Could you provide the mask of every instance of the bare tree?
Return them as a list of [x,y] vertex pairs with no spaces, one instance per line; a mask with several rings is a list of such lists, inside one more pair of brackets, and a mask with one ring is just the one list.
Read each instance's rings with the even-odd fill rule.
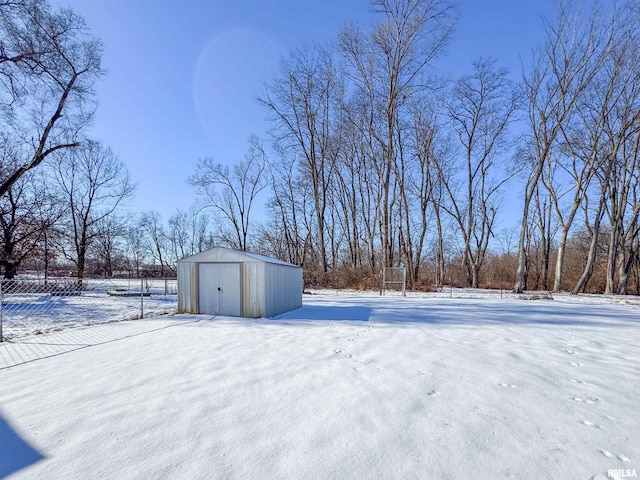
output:
[[71,249],[67,248],[66,242],[61,245],[64,255],[76,265],[78,273],[78,288],[82,288],[88,251],[91,245],[100,234],[100,226],[104,224],[105,220],[114,214],[119,206],[134,193],[136,187],[130,180],[125,166],[113,153],[110,149],[95,141],[87,141],[81,148],[69,151],[58,156],[55,172],[57,182],[66,204],[67,209],[65,223]]
[[28,171],[38,166],[52,153],[79,146],[77,133],[86,124],[92,113],[90,102],[93,98],[92,88],[95,81],[102,73],[100,65],[102,50],[102,43],[90,35],[83,19],[69,9],[53,11],[46,0],[16,0],[0,3],[0,109],[3,129],[22,139],[29,153],[26,161],[16,166],[1,179],[0,196],[4,195],[18,179]]
[[[469,273],[469,286],[478,288],[480,270],[486,254],[490,238],[494,236],[493,228],[499,204],[498,192],[518,171],[510,167],[507,156],[509,146],[507,142],[508,129],[520,101],[517,89],[508,79],[507,70],[496,68],[494,60],[479,60],[473,64],[473,73],[462,77],[456,82],[449,96],[447,111],[454,131],[460,143],[462,160],[459,164],[461,175],[455,175],[448,179],[441,175],[440,179],[449,197],[443,207],[454,219],[464,242],[463,257]],[[456,181],[460,188],[454,186]]]
[[2,245],[2,257],[0,261],[5,267],[4,278],[9,279],[14,278],[20,265],[38,250],[47,232],[57,221],[62,215],[62,209],[48,187],[44,179],[29,172],[14,183],[0,199],[0,245]]
[[514,289],[518,293],[523,292],[526,264],[525,245],[530,204],[538,187],[539,181],[545,167],[558,145],[558,140],[575,110],[576,105],[582,98],[585,91],[601,68],[606,58],[608,46],[612,40],[607,24],[603,21],[599,11],[591,11],[587,18],[581,17],[578,10],[570,0],[560,0],[557,19],[545,21],[545,40],[543,46],[535,52],[531,69],[524,79],[528,108],[528,118],[530,131],[528,143],[530,154],[523,158],[528,172],[525,190],[518,251],[518,264]]
[[147,253],[147,245],[145,244],[144,231],[139,226],[134,223],[127,226],[125,234],[125,257],[126,255],[125,266],[131,276],[131,272],[135,272],[135,276],[139,278],[141,269]]
[[344,146],[341,152],[338,173],[341,180],[348,179],[348,183],[352,185],[352,199],[343,199],[351,213],[353,228],[359,225],[359,229],[353,231],[353,241],[359,244],[351,248],[354,253],[361,249],[366,263],[373,274],[378,273],[380,260],[379,255],[379,229],[381,214],[381,205],[380,200],[383,188],[379,179],[380,172],[377,163],[381,154],[373,135],[374,131],[373,127],[374,115],[371,109],[371,99],[367,97],[362,89],[358,89],[351,99],[346,99],[343,105],[344,119],[346,124],[343,128],[343,136]]
[[536,228],[539,234],[538,238],[539,244],[537,254],[541,263],[537,272],[539,275],[536,282],[536,287],[539,287],[539,280],[541,280],[541,285],[544,290],[550,291],[549,279],[551,250],[553,240],[557,232],[558,228],[557,222],[554,222],[552,218],[552,206],[548,195],[540,194],[540,187],[534,192],[534,202],[535,208],[532,221],[531,229]]
[[442,50],[452,31],[452,8],[446,0],[373,0],[374,10],[382,17],[369,38],[354,26],[347,28],[340,35],[339,48],[352,70],[351,76],[365,101],[366,113],[364,117],[371,141],[381,153],[381,158],[373,163],[380,187],[380,239],[384,266],[391,266],[393,259],[392,228],[393,191],[398,187],[394,174],[398,171],[398,161],[402,142],[397,136],[400,119],[411,98],[420,89],[425,88],[424,77],[426,67]]
[[[619,240],[618,233],[634,231],[625,228],[625,222],[630,221],[629,225],[633,225],[633,213],[630,218],[626,213],[620,214],[620,207],[624,213],[634,185],[638,183],[633,172],[638,168],[636,139],[640,130],[638,107],[640,103],[640,37],[638,29],[638,12],[631,3],[619,5],[614,10],[610,28],[616,37],[609,47],[603,67],[592,83],[584,101],[578,105],[578,124],[580,128],[572,137],[572,150],[577,150],[592,164],[595,187],[585,192],[581,207],[585,217],[585,225],[590,237],[590,244],[583,273],[573,289],[573,293],[584,291],[593,273],[599,241],[602,221],[609,212],[610,230],[606,293],[613,293],[613,264],[617,262]],[[620,278],[622,286],[625,278],[624,269]],[[597,202],[589,202],[589,197],[598,198]],[[625,285],[618,293],[626,291]],[[634,242],[629,237],[629,246]]]
[[177,210],[168,220],[168,232],[167,236],[168,244],[168,248],[171,255],[170,260],[173,263],[187,256],[192,255],[212,246],[211,241],[211,236],[209,230],[209,216],[200,209],[192,206],[188,211]]
[[127,227],[125,219],[116,215],[111,215],[102,219],[96,226],[97,233],[95,243],[95,257],[101,270],[103,271],[105,276],[109,278],[113,277],[115,271],[125,266],[125,255],[123,241],[127,235]]
[[266,156],[259,142],[254,139],[244,161],[235,165],[231,168],[216,162],[210,158],[201,159],[198,163],[196,173],[190,177],[189,181],[203,197],[203,208],[210,207],[220,214],[228,223],[233,233],[227,240],[232,247],[245,251],[248,247],[252,208],[258,195],[266,188]]
[[339,111],[339,101],[342,91],[342,81],[333,63],[331,52],[326,48],[316,45],[294,51],[281,63],[279,75],[267,86],[267,91],[260,101],[269,111],[275,126],[273,130],[274,140],[283,148],[298,153],[301,159],[299,173],[310,183],[314,202],[316,231],[314,235],[321,267],[324,272],[328,271],[327,240],[327,228],[324,222],[329,218],[328,211],[330,190],[341,146],[340,122],[337,116]]
[[138,228],[143,232],[144,242],[150,258],[154,264],[160,264],[161,276],[165,276],[166,273],[174,270],[168,259],[169,255],[168,236],[162,223],[160,214],[156,211],[150,211],[142,214],[140,218]]
[[[442,286],[444,279],[444,261],[443,228],[441,212],[444,190],[442,185],[450,179],[450,170],[444,165],[449,164],[450,143],[442,132],[442,126],[439,122],[436,107],[422,103],[416,103],[412,113],[414,122],[412,135],[414,155],[417,161],[417,171],[410,176],[410,181],[412,193],[418,200],[417,214],[419,218],[417,229],[415,255],[411,275],[414,282],[418,281],[422,255],[426,240],[431,216],[435,219],[436,226],[435,269],[435,284],[437,288]],[[445,178],[445,182],[440,179]]]
[[262,236],[271,246],[271,251],[266,252],[298,265],[306,266],[311,242],[312,231],[306,227],[311,223],[306,219],[313,215],[312,209],[313,197],[308,183],[303,181],[297,171],[297,163],[294,158],[288,154],[287,150],[280,148],[275,148],[280,157],[278,161],[271,161],[267,163],[269,175],[268,182],[271,186],[271,197],[268,203],[268,209],[271,220],[269,226],[263,229]]

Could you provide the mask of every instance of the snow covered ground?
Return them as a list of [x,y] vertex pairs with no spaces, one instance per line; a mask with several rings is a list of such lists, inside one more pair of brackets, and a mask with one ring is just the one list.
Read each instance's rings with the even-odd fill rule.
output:
[[[29,287],[30,283],[17,283],[12,290],[5,287],[2,297],[2,317],[4,337],[11,340],[80,326],[93,325],[140,318],[142,313],[146,317],[175,313],[177,306],[177,285],[175,279],[150,278],[142,281],[125,279],[85,279],[86,290],[80,295],[53,295],[47,292],[33,293]],[[120,296],[111,296],[106,292],[122,290],[139,295],[130,297]],[[141,288],[152,295],[140,298],[139,293]]]
[[[584,297],[529,301],[507,298],[457,298],[446,291],[436,295],[384,296],[327,292],[304,297],[304,307],[272,319],[246,319],[176,316],[65,330],[35,337],[38,343],[69,347],[46,358],[0,369],[0,476],[16,479],[69,478],[137,479],[142,478],[307,479],[443,479],[546,478],[593,479],[616,478],[608,473],[640,473],[640,312],[637,306]],[[13,344],[0,345],[0,350],[19,347]]]

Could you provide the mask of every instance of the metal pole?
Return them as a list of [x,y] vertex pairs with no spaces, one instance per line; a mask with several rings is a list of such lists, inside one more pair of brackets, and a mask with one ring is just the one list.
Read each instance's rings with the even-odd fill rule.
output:
[[144,280],[145,279],[141,278],[140,288],[140,292],[141,306],[140,305],[141,313],[140,318],[143,319],[144,317]]
[[403,268],[403,278],[402,291],[402,295],[405,296],[406,296],[406,268],[407,267]]

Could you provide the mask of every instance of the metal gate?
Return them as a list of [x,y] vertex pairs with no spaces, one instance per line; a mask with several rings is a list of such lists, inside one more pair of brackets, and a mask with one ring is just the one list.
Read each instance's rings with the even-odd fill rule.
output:
[[205,314],[236,316],[241,316],[242,295],[241,284],[241,264],[237,263],[200,263],[198,266],[198,313]]

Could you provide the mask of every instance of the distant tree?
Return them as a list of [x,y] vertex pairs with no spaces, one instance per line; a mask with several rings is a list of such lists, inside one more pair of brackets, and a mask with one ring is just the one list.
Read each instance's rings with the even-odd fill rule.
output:
[[168,260],[169,256],[168,237],[167,233],[163,225],[159,212],[155,211],[150,211],[142,214],[139,221],[139,229],[143,234],[144,242],[148,256],[154,264],[160,265],[162,276],[174,269]]
[[[508,79],[507,70],[496,68],[494,60],[479,60],[473,64],[473,72],[457,80],[450,93],[447,108],[450,124],[460,144],[460,160],[457,164],[460,174],[440,178],[449,199],[443,206],[456,222],[464,243],[463,261],[469,273],[469,286],[475,288],[479,287],[479,273],[487,251],[490,237],[494,236],[493,228],[499,204],[499,191],[518,171],[509,167],[509,160],[506,156],[509,148],[507,141],[509,129],[520,100],[517,89]],[[459,188],[455,186],[453,182],[458,182]]]
[[25,154],[23,161],[3,173],[0,183],[0,196],[5,195],[15,182],[25,173],[41,164],[52,153],[79,146],[78,133],[92,115],[93,84],[102,73],[100,65],[102,52],[102,43],[91,35],[82,18],[69,9],[52,10],[46,0],[13,0],[0,3],[0,124],[3,131],[22,141]]
[[[395,264],[393,257],[394,245],[394,227],[402,224],[402,217],[394,218],[394,208],[402,198],[405,186],[404,151],[405,144],[403,126],[411,99],[429,87],[426,78],[427,68],[443,50],[453,29],[453,5],[445,0],[372,0],[373,9],[381,17],[370,36],[355,26],[346,27],[339,36],[339,49],[348,65],[348,73],[361,100],[362,114],[358,123],[364,127],[371,155],[375,160],[369,164],[375,173],[378,189],[377,208],[379,212],[379,233],[383,267]],[[404,214],[398,209],[395,215]]]
[[125,260],[125,255],[124,248],[122,244],[128,233],[125,219],[114,214],[103,218],[96,226],[95,248],[94,255],[97,261],[99,269],[103,272],[106,277],[111,278],[116,270],[124,266]]
[[66,212],[64,226],[71,244],[71,250],[66,248],[67,242],[61,245],[63,252],[67,258],[75,264],[78,272],[78,287],[82,288],[88,251],[93,242],[103,233],[101,228],[108,224],[107,219],[113,216],[119,206],[132,195],[136,187],[130,180],[125,166],[113,153],[111,149],[95,141],[86,141],[81,148],[68,151],[57,156],[55,176],[66,205]]
[[240,250],[246,251],[249,244],[249,232],[251,225],[251,214],[256,198],[267,186],[265,170],[266,166],[266,154],[257,139],[253,139],[244,161],[230,167],[216,162],[211,158],[206,158],[199,161],[195,173],[189,179],[190,184],[194,186],[202,198],[202,208],[211,208],[221,216],[230,228],[231,234],[224,240],[231,246]]
[[315,232],[313,236],[316,244],[320,267],[326,273],[329,267],[327,243],[330,203],[330,190],[337,163],[337,157],[341,146],[337,108],[340,104],[335,100],[341,93],[342,82],[329,49],[315,45],[310,47],[294,51],[281,62],[279,75],[267,86],[267,93],[259,100],[268,110],[275,127],[273,133],[278,144],[296,158],[300,159],[298,171],[304,181],[310,185],[313,198]]
[[426,240],[431,212],[435,221],[436,231],[434,238],[435,267],[434,272],[434,283],[437,288],[441,288],[445,279],[445,257],[443,217],[444,213],[443,208],[446,191],[444,185],[450,184],[455,162],[451,161],[452,151],[451,142],[443,132],[447,129],[438,120],[438,115],[434,106],[426,107],[421,104],[416,104],[413,113],[413,148],[418,165],[418,174],[414,174],[410,180],[419,202],[420,225],[412,275],[415,283],[419,280],[420,259]]
[[136,277],[140,276],[140,271],[147,253],[147,245],[145,245],[144,230],[134,223],[130,223],[126,228],[125,237],[125,267],[129,272],[130,275],[134,271]]
[[306,266],[311,242],[312,231],[310,227],[311,223],[308,219],[314,216],[311,205],[313,196],[308,182],[303,181],[297,171],[295,157],[282,149],[275,148],[280,157],[275,161],[268,162],[268,177],[271,188],[271,197],[267,205],[271,220],[268,225],[263,228],[260,235],[261,244],[263,249],[269,246],[269,250],[262,250],[267,254],[286,260],[297,265]]
[[209,231],[209,216],[200,209],[193,207],[186,211],[178,209],[169,219],[168,222],[167,237],[169,250],[171,257],[171,264],[187,256],[192,255],[212,246],[211,241],[211,234]]
[[52,194],[44,179],[29,172],[14,183],[0,199],[0,244],[2,248],[2,257],[0,261],[5,265],[4,278],[13,279],[23,261],[36,253],[51,227],[55,224],[62,215],[62,210],[58,201]]

